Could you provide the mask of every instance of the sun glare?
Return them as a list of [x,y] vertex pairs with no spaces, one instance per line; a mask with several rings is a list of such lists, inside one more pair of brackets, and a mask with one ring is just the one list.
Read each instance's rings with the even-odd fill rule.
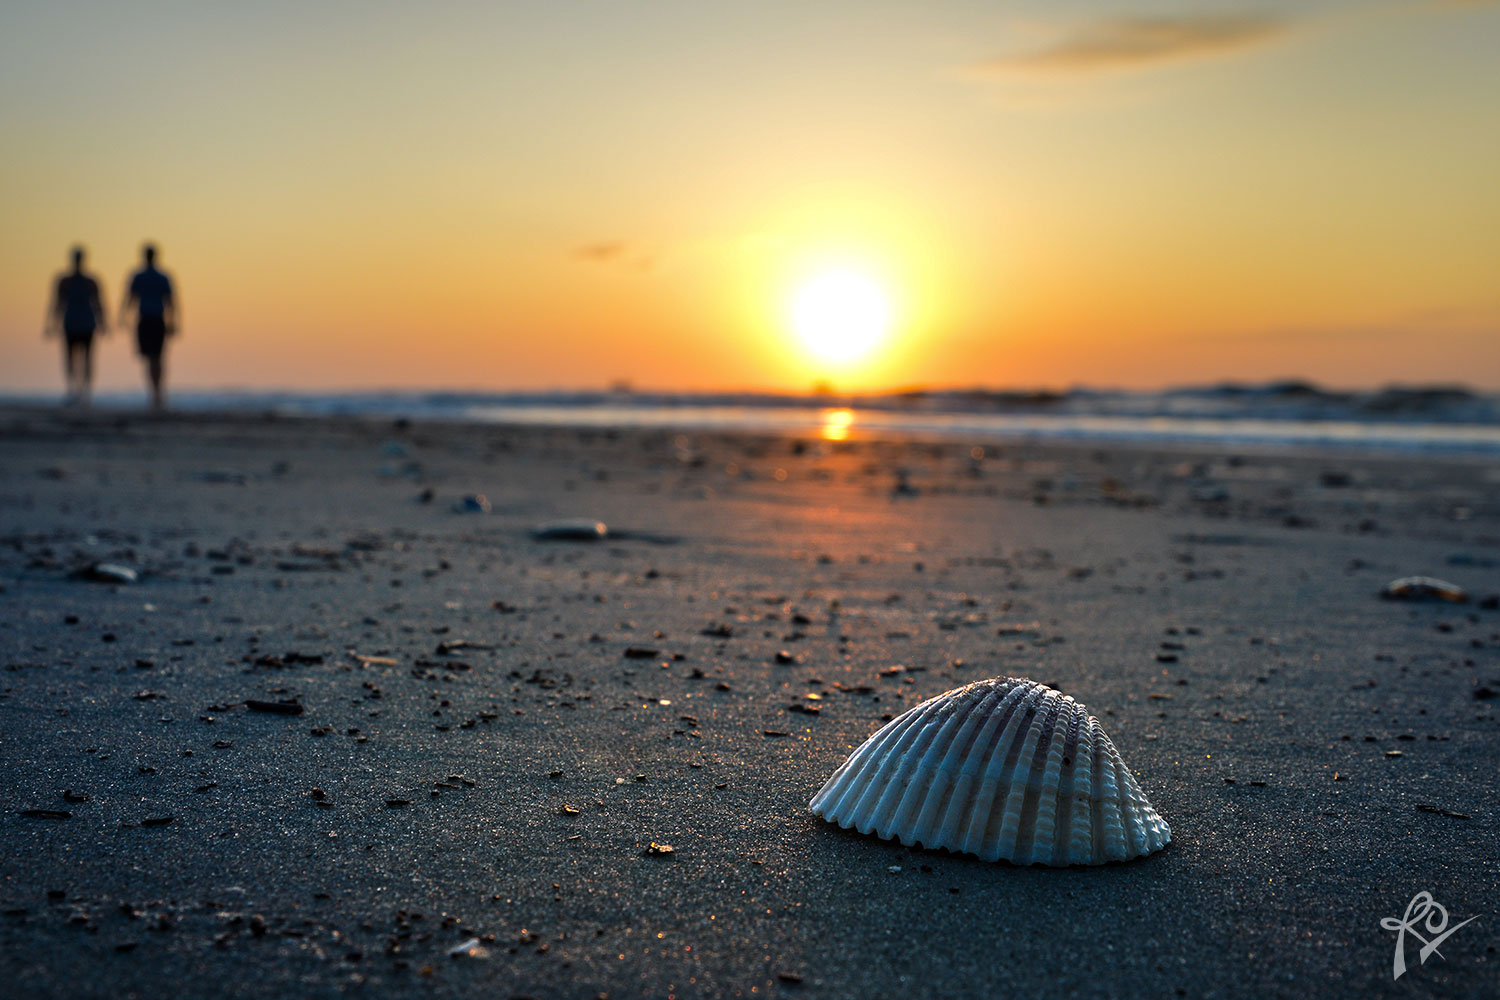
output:
[[892,308],[885,290],[867,274],[851,269],[839,269],[821,272],[809,278],[796,289],[790,304],[790,317],[792,328],[807,350],[820,361],[837,364],[857,361],[869,354],[887,335],[892,325]]

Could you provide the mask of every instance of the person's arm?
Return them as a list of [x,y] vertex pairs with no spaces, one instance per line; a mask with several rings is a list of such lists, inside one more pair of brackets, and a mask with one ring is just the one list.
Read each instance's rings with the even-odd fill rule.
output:
[[48,306],[43,329],[44,339],[56,336],[61,326],[61,316],[63,308],[63,298],[61,292],[61,278],[53,284],[53,294]]
[[164,317],[165,331],[167,335],[176,335],[180,327],[180,309],[175,287],[169,278],[164,297]]
[[126,290],[122,298],[118,320],[119,326],[126,327],[128,323],[128,312],[135,299],[135,291],[133,281],[133,275],[127,274],[124,285]]
[[98,327],[98,332],[102,335],[109,333],[108,313],[104,302],[102,286],[95,280],[94,285],[94,292],[92,305]]

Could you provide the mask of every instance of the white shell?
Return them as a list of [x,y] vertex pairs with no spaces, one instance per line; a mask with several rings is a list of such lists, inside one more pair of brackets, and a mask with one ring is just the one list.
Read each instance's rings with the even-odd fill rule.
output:
[[813,813],[842,827],[914,845],[976,855],[985,860],[1061,867],[1075,864],[1096,865],[1150,854],[1169,843],[1171,832],[1141,790],[1098,721],[1076,700],[1032,680],[996,677],[966,685],[920,703],[883,727],[851,754],[809,803]]
[[122,565],[103,562],[98,562],[89,567],[87,571],[87,576],[95,581],[126,584],[138,582],[139,577],[138,571]]

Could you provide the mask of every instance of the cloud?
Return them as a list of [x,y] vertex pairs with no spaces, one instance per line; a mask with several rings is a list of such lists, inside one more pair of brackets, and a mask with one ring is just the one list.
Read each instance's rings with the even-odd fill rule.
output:
[[1114,18],[1084,23],[1045,47],[991,59],[973,68],[981,75],[1028,73],[1076,74],[1101,70],[1128,69],[1232,53],[1280,41],[1292,33],[1290,22],[1273,16],[1244,14]]
[[607,262],[617,260],[628,253],[629,249],[627,243],[616,241],[603,241],[594,243],[586,244],[575,249],[573,255],[580,259],[597,262]]
[[652,256],[623,241],[606,240],[581,245],[573,250],[572,255],[576,260],[600,264],[615,264],[639,270],[648,270],[655,264]]

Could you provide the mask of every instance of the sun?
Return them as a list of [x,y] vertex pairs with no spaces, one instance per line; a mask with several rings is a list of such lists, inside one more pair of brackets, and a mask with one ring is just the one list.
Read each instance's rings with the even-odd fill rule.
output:
[[795,288],[789,304],[790,325],[809,353],[824,363],[847,364],[864,358],[886,338],[892,326],[893,312],[890,299],[883,287],[866,273],[854,269],[841,268],[816,272]]

